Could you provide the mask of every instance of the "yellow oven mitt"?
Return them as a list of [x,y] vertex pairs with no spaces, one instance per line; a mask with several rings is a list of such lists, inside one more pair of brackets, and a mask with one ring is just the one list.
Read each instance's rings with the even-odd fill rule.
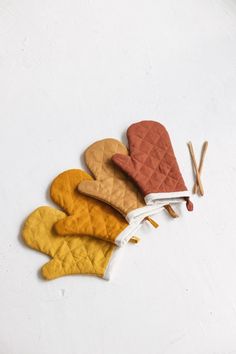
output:
[[96,142],[87,148],[85,152],[85,160],[86,164],[94,176],[96,180],[82,180],[78,186],[79,191],[84,194],[98,199],[109,204],[120,212],[130,224],[138,224],[147,219],[155,226],[159,226],[149,217],[163,210],[163,208],[155,205],[149,206],[146,205],[143,198],[135,185],[111,160],[112,156],[116,153],[128,154],[127,148],[120,142],[114,139],[106,139]]
[[125,244],[129,241],[137,243],[139,238],[134,236],[140,225],[129,225],[123,217],[115,210],[110,206],[102,202],[84,195],[78,191],[78,184],[82,181],[93,181],[92,177],[82,170],[76,169],[72,169],[64,172],[57,176],[51,184],[50,194],[52,199],[67,215],[67,216],[58,221],[54,226],[56,231],[59,235],[84,235],[96,237],[96,238],[111,242],[121,246]]
[[65,218],[65,213],[50,207],[38,207],[27,219],[23,228],[23,238],[25,242],[29,247],[49,255],[52,259],[42,267],[41,271],[44,278],[50,280],[66,275],[77,274],[95,275],[102,278],[109,280],[114,263],[114,260],[117,256],[117,247],[111,243],[86,236],[82,237],[68,236],[65,237],[56,235],[53,226],[57,222]]

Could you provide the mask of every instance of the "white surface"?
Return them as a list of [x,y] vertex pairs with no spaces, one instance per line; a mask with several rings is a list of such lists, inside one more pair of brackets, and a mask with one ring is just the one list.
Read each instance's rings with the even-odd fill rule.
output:
[[[1,213],[0,278],[0,354],[127,354],[236,354],[236,235],[235,211],[236,149],[236,0],[159,0],[132,1],[96,0],[46,1],[32,0],[12,1],[2,0],[0,6],[0,92],[1,102],[0,135],[1,165],[0,181]],[[131,245],[125,249],[123,260],[112,282],[86,277],[65,277],[49,283],[40,279],[36,273],[48,258],[23,246],[19,234],[22,221],[35,207],[51,203],[47,195],[47,188],[54,177],[63,170],[82,166],[81,154],[88,145],[96,140],[107,137],[124,138],[124,132],[131,123],[143,119],[159,120],[168,128],[187,184],[191,187],[194,183],[186,142],[191,139],[198,157],[204,139],[210,140],[203,176],[206,195],[202,198],[194,197],[195,212],[189,213],[182,207],[182,217],[175,221],[163,216],[158,217],[160,228],[154,231],[148,225],[142,230],[143,242],[137,246]]]

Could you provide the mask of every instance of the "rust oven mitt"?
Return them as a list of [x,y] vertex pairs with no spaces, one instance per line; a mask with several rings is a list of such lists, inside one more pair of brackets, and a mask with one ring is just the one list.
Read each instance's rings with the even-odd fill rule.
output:
[[109,204],[120,212],[126,219],[130,225],[139,225],[147,218],[155,227],[159,226],[149,217],[161,211],[161,209],[155,205],[151,206],[146,206],[143,198],[134,183],[112,162],[111,157],[117,152],[125,154],[128,154],[126,147],[120,142],[114,139],[104,139],[89,146],[85,152],[85,162],[95,178],[95,180],[89,180],[81,181],[78,186],[79,191],[84,194],[98,199]]
[[127,154],[117,153],[112,157],[113,162],[123,171],[135,181],[143,195],[147,205],[157,204],[161,205],[171,203],[179,203],[185,201],[188,211],[193,210],[193,205],[189,198],[190,194],[186,187],[177,162],[168,133],[164,126],[157,122],[153,121],[141,121],[130,126],[127,131],[127,136],[129,144],[129,157]]
[[112,207],[93,198],[91,198],[82,194],[78,191],[78,184],[84,181],[93,181],[92,177],[82,170],[76,169],[72,169],[64,172],[57,176],[51,184],[50,193],[52,200],[68,215],[59,220],[54,226],[56,231],[59,235],[83,235],[92,236],[121,246],[125,244],[129,241],[134,242],[138,242],[138,237],[134,236],[138,229],[138,225],[129,225],[123,217]]
[[39,207],[28,217],[24,225],[22,235],[25,243],[31,248],[37,250],[50,256],[52,259],[42,267],[41,271],[43,278],[50,280],[66,275],[75,274],[81,274],[94,275],[109,280],[114,266],[114,261],[117,256],[117,247],[111,243],[87,236],[79,237],[73,236],[60,236],[56,235],[53,226],[56,222],[64,219],[66,215],[60,211],[50,207]]

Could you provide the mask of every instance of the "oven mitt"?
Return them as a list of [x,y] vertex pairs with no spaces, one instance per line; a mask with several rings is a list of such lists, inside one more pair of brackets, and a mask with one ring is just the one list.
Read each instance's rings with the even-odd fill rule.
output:
[[62,218],[54,225],[56,232],[60,235],[74,235],[81,236],[85,235],[94,237],[117,244],[119,247],[125,244],[129,241],[134,242],[138,242],[139,238],[134,236],[140,225],[129,225],[126,221],[118,212],[108,205],[97,200],[81,194],[78,190],[78,184],[82,181],[91,181],[92,177],[82,170],[76,169],[72,169],[64,172],[57,176],[51,184],[50,193],[52,200],[68,215],[64,218]]
[[95,180],[89,180],[81,181],[78,187],[79,191],[84,194],[98,199],[110,205],[119,211],[126,219],[130,225],[135,224],[141,224],[143,220],[148,217],[148,220],[156,226],[155,222],[151,219],[149,217],[163,210],[155,205],[151,206],[146,206],[143,198],[134,183],[112,162],[111,157],[116,153],[128,154],[126,147],[120,142],[114,139],[105,139],[92,144],[85,152],[85,162],[95,178]]
[[189,198],[190,194],[186,187],[177,162],[168,133],[164,126],[157,122],[151,121],[141,121],[130,126],[127,131],[127,136],[129,144],[129,155],[120,153],[114,154],[112,161],[123,171],[134,180],[140,189],[143,195],[147,205],[169,203],[179,203],[185,201],[188,211],[193,211],[193,205]]
[[65,218],[65,214],[63,212],[53,208],[44,206],[46,207],[40,207],[30,214],[24,225],[22,235],[25,242],[30,248],[37,250],[50,256],[52,259],[42,267],[41,271],[43,278],[50,280],[66,275],[77,274],[95,275],[102,278],[109,280],[114,263],[114,261],[117,256],[117,247],[111,243],[87,236],[82,237],[68,236],[65,237],[56,235],[53,226],[56,222]]

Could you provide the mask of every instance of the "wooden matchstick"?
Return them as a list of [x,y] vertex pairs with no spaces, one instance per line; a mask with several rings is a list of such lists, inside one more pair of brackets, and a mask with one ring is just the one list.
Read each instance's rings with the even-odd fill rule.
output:
[[198,184],[200,192],[200,193],[203,197],[204,193],[203,186],[201,180],[197,165],[195,156],[192,144],[193,143],[189,142],[188,145],[190,153],[190,154],[195,171],[196,176],[196,180]]
[[[203,164],[205,157],[208,146],[208,142],[206,140],[203,145],[203,148],[202,149],[200,161],[198,169],[199,174],[201,177],[202,167],[203,169]],[[198,189],[198,184],[196,180],[193,188],[193,193],[197,193]]]

